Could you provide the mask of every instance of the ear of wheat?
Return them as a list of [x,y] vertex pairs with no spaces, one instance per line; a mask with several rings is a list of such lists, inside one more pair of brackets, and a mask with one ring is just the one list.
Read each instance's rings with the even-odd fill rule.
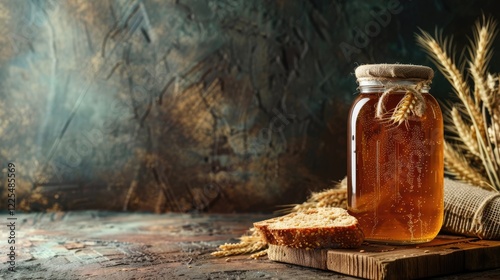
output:
[[[449,134],[445,148],[445,166],[448,173],[458,179],[489,190],[500,190],[500,176],[499,172],[500,158],[499,144],[500,138],[500,99],[499,74],[489,73],[488,66],[493,54],[492,44],[497,34],[497,23],[493,19],[484,17],[477,21],[473,30],[473,38],[468,49],[468,57],[457,64],[451,51],[452,41],[447,38],[443,38],[441,33],[436,31],[435,37],[422,30],[420,35],[416,36],[417,41],[430,56],[440,71],[450,83],[460,102],[451,105],[451,111],[445,119],[445,126]],[[461,64],[465,67],[457,67]],[[469,86],[470,82],[474,86]]]
[[210,254],[213,256],[218,257],[224,257],[236,255],[247,254],[251,254],[250,257],[255,259],[260,257],[266,255],[267,249],[267,244],[265,240],[259,233],[255,228],[250,228],[246,234],[240,237],[240,243],[226,243],[219,246],[219,250]]

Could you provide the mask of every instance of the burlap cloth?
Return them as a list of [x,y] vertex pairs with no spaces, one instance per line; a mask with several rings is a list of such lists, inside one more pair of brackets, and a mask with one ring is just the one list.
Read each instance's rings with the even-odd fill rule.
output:
[[426,80],[431,81],[434,75],[434,71],[430,68],[426,66],[419,65],[403,64],[365,64],[367,65],[362,65],[356,68],[355,71],[356,78],[360,80],[373,80],[396,79],[405,79]]
[[449,179],[445,179],[444,186],[444,222],[442,228],[443,231],[451,233],[482,238],[483,239],[500,239],[500,192],[487,191],[478,187],[475,187]]

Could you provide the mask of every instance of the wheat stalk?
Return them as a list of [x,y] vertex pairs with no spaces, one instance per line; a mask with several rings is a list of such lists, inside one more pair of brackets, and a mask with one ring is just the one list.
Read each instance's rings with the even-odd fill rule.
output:
[[463,181],[489,190],[491,189],[491,185],[489,185],[487,180],[482,175],[472,168],[469,165],[465,158],[456,151],[449,143],[445,141],[444,150],[444,157],[448,172],[457,178]]
[[483,17],[482,23],[477,20],[474,31],[474,41],[471,42],[471,47],[469,48],[469,52],[471,59],[469,62],[469,69],[475,85],[474,95],[476,98],[476,104],[481,100],[486,108],[491,109],[493,104],[491,99],[493,98],[491,88],[488,84],[487,66],[492,56],[491,46],[496,35],[496,23],[492,19],[487,20]]
[[266,250],[268,246],[265,240],[255,228],[251,228],[246,235],[242,236],[239,243],[226,243],[219,246],[219,251],[213,252],[212,251],[211,255],[217,257],[224,257],[236,255],[255,253],[249,257],[253,258],[257,258],[266,254]]
[[408,91],[398,104],[395,109],[392,115],[391,120],[399,125],[404,121],[406,121],[411,113],[412,113],[414,108],[417,101],[415,95],[410,91]]
[[334,207],[347,208],[347,182],[346,178],[340,182],[335,184],[333,188],[327,189],[320,192],[313,192],[307,201],[306,201],[301,204],[284,205],[282,209],[275,212],[282,214],[287,214],[293,212],[300,212],[305,211],[312,208],[323,207]]
[[471,153],[476,156],[480,156],[479,148],[479,144],[478,144],[476,135],[475,130],[470,128],[470,125],[465,124],[457,107],[453,106],[451,113],[451,121],[454,125],[456,129],[457,134],[459,135],[460,139],[465,145],[469,151]]

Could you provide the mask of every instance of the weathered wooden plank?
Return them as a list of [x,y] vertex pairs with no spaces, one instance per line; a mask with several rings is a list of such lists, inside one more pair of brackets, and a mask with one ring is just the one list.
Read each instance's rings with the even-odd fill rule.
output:
[[397,246],[378,244],[365,244],[360,248],[356,249],[320,250],[311,250],[295,249],[271,245],[268,254],[270,259],[277,261],[315,268],[326,269],[349,275],[370,279],[414,279],[467,272],[498,268],[500,267],[500,241],[491,241],[449,236],[440,236],[431,242],[419,245]]
[[268,251],[268,255],[271,256],[272,260],[290,263],[297,264],[308,267],[316,268],[325,270],[329,268],[327,268],[327,264],[328,250],[306,250],[274,245],[269,245]]

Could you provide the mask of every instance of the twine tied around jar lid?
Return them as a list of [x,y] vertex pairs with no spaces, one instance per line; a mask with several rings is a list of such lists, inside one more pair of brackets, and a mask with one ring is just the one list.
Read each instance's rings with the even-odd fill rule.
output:
[[376,115],[377,118],[382,119],[386,111],[384,105],[385,100],[388,95],[395,92],[400,91],[406,91],[405,95],[401,100],[396,106],[390,118],[390,120],[398,125],[407,120],[411,114],[421,118],[425,112],[426,108],[426,103],[424,98],[420,90],[424,85],[423,81],[414,86],[408,85],[385,85],[389,88],[382,93],[377,104]]
[[[386,112],[384,104],[385,100],[389,94],[400,91],[405,91],[405,94],[401,100],[396,106],[390,118],[393,123],[399,125],[410,117],[410,115],[414,115],[418,117],[422,117],[426,109],[426,103],[421,91],[426,86],[430,84],[434,74],[433,70],[429,67],[417,65],[393,64],[370,64],[357,67],[355,73],[358,81],[379,81],[383,83],[386,89],[380,97],[377,105],[375,117],[381,120]],[[411,81],[412,83],[406,85],[397,82],[399,81]]]

